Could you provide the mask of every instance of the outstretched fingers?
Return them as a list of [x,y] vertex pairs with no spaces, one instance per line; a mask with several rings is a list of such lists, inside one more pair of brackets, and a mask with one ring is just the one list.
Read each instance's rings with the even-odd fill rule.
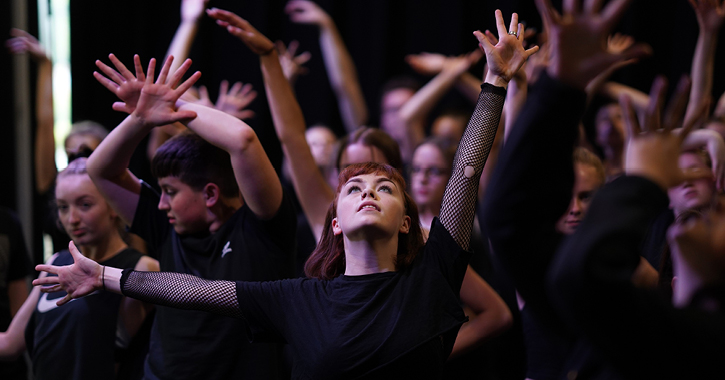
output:
[[155,83],[158,84],[164,84],[167,82],[167,78],[172,64],[174,59],[173,55],[169,55],[165,60],[159,75]]
[[140,57],[137,53],[134,56],[134,65],[136,73],[136,77],[138,81],[145,81],[145,77]]
[[[190,88],[199,80],[201,76],[201,72],[197,71],[185,81],[182,83],[174,90],[177,97],[182,95],[184,93]],[[192,118],[196,117],[196,113],[192,117]]]
[[133,73],[129,70],[126,67],[114,54],[109,54],[109,58],[110,60],[114,65],[120,74],[124,79],[125,80],[131,80],[135,79],[135,77]]
[[627,139],[632,139],[637,137],[641,132],[638,119],[633,107],[631,99],[628,95],[622,95],[619,99],[619,103],[623,113],[625,125],[627,133]]
[[601,12],[602,19],[604,22],[606,30],[611,30],[617,23],[629,5],[631,0],[611,0],[607,5]]
[[172,75],[168,79],[167,81],[171,88],[175,88],[179,83],[185,74],[188,70],[192,63],[191,59],[186,59]]
[[664,130],[669,131],[680,126],[684,117],[689,97],[691,85],[691,81],[687,76],[683,76],[679,81],[675,95],[671,100],[665,112],[663,122]]
[[155,69],[156,64],[156,60],[155,58],[151,58],[147,70],[147,74],[145,82],[146,86],[154,83]]
[[125,79],[122,75],[115,70],[99,60],[96,60],[95,63],[98,68],[105,74],[107,78],[118,84],[124,83]]
[[495,12],[496,25],[499,37],[499,39],[508,34],[508,30],[506,28],[501,10],[497,9]]
[[667,80],[662,76],[657,76],[654,81],[650,93],[650,101],[645,112],[644,123],[643,122],[644,131],[653,131],[659,129],[661,125],[661,112],[664,102],[667,89]]

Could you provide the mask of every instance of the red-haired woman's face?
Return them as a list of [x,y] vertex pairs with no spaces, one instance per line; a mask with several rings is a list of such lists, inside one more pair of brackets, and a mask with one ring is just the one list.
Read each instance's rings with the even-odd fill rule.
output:
[[337,235],[342,234],[350,240],[362,240],[391,238],[401,233],[407,233],[410,227],[411,219],[406,214],[404,198],[404,191],[399,184],[380,174],[364,174],[351,177],[342,187],[338,195],[336,217],[332,222],[333,233]]

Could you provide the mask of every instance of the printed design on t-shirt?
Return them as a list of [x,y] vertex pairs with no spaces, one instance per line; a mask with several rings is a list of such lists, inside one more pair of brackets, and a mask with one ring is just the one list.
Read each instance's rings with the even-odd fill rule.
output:
[[232,251],[232,250],[230,247],[230,241],[227,241],[222,250],[221,256],[222,258],[228,253]]
[[[37,311],[40,313],[45,313],[49,311],[59,307],[56,302],[65,296],[65,294],[50,300],[48,298],[49,293],[43,293],[40,298],[37,305]],[[97,294],[101,291],[98,290],[86,296],[86,297]],[[71,299],[71,302],[76,300],[75,299]]]

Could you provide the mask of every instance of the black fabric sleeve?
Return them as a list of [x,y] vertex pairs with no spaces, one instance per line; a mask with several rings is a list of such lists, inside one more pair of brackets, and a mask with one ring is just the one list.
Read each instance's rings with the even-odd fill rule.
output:
[[441,223],[439,219],[435,218],[432,224],[431,231],[428,239],[424,248],[423,257],[428,263],[435,262],[446,279],[454,294],[459,295],[463,279],[472,253],[463,249],[459,245],[448,232],[446,228]]
[[[139,201],[134,214],[133,224],[130,228],[130,232],[136,234],[148,243],[151,248],[148,252],[157,254],[161,252],[160,246],[166,239],[172,228],[165,213],[158,209],[158,205],[160,197],[158,193],[146,182],[142,182],[141,191],[139,195]],[[154,257],[156,260],[160,257]]]
[[463,249],[469,249],[471,231],[475,214],[475,205],[477,198],[479,180],[493,143],[498,128],[506,93],[504,88],[484,83],[475,109],[462,137],[454,159],[452,173],[444,193],[440,215],[440,220],[453,238]]
[[521,295],[543,323],[554,329],[566,331],[565,327],[560,324],[545,291],[545,277],[561,237],[555,230],[555,223],[565,211],[571,198],[573,183],[573,164],[572,153],[578,130],[578,124],[585,107],[586,93],[561,84],[543,73],[528,97],[527,101],[499,155],[498,162],[488,186],[484,201],[482,226],[490,240],[493,251]]
[[142,272],[125,269],[120,280],[120,287],[123,295],[146,302],[180,309],[199,310],[221,315],[242,319],[242,315],[236,293],[236,287],[235,282],[219,280],[207,280],[188,274],[165,272]]
[[725,369],[725,319],[722,313],[710,313],[692,308],[679,310],[661,299],[656,293],[635,288],[630,280],[640,260],[640,244],[652,219],[668,207],[668,198],[665,192],[652,182],[640,177],[621,177],[603,188],[592,202],[587,216],[574,234],[561,247],[555,259],[550,276],[550,291],[552,300],[566,321],[575,326],[608,358],[612,365],[628,378],[691,379],[719,378]]

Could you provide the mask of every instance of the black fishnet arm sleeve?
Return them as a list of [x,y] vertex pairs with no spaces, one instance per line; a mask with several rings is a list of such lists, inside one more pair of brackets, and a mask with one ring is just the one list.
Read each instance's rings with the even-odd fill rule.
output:
[[198,310],[236,318],[243,318],[236,292],[236,283],[231,281],[213,280],[208,280],[187,274],[167,272],[143,272],[126,269],[123,273],[120,286],[122,293],[126,296],[143,301],[159,305],[182,309]]
[[479,182],[482,171],[491,149],[499,124],[505,98],[506,90],[484,82],[474,113],[471,117],[457,150],[454,161],[452,174],[445,190],[439,219],[441,223],[460,246],[467,250],[469,246],[475,211]]

